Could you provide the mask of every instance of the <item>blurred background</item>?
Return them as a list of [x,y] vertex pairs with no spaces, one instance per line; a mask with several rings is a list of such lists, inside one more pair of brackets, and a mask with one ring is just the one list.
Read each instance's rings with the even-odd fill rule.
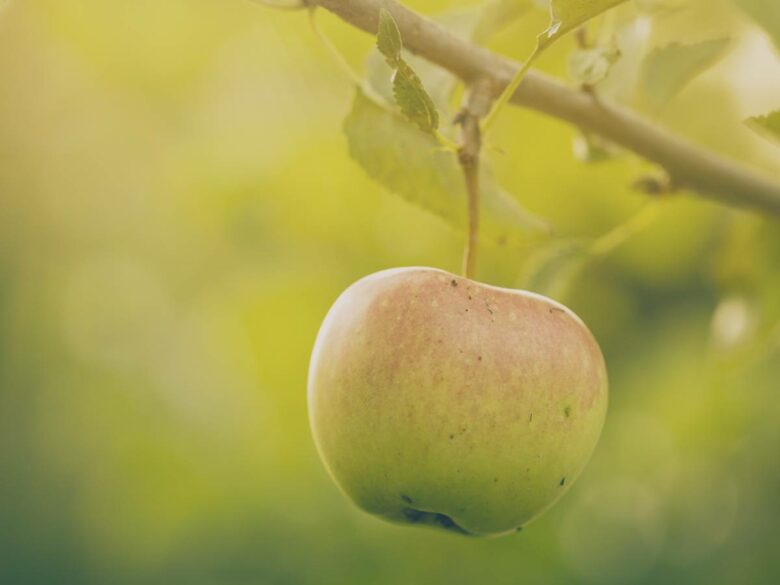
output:
[[[307,425],[306,380],[309,353],[325,311],[346,286],[366,274],[392,266],[427,265],[459,271],[464,235],[378,186],[351,160],[341,128],[354,90],[312,35],[305,13],[275,11],[244,0],[20,0],[0,3],[0,583],[366,584],[461,583],[780,583],[780,399],[780,225],[777,220],[715,205],[683,194],[660,201],[653,223],[575,278],[563,300],[586,320],[605,351],[611,379],[610,415],[594,459],[572,491],[548,513],[518,535],[488,541],[390,525],[361,513],[339,493],[318,459]],[[780,106],[780,60],[771,40],[727,0],[671,3],[674,9],[645,18],[646,35],[732,38],[729,53],[664,109],[657,121],[713,149],[780,177],[780,149],[743,126],[742,119]],[[560,237],[598,237],[635,214],[648,199],[630,188],[644,165],[626,156],[584,165],[571,152],[576,130],[532,111],[505,110],[489,141],[503,152],[494,162],[498,178],[526,207],[549,220]],[[516,287],[536,244],[483,247],[478,277],[493,284]],[[548,20],[543,10],[533,11],[489,42],[493,49],[522,59]],[[322,13],[320,26],[359,71],[373,39]],[[565,39],[538,63],[540,68],[564,80],[574,39]],[[464,0],[412,0],[408,4],[428,14],[470,5]]]

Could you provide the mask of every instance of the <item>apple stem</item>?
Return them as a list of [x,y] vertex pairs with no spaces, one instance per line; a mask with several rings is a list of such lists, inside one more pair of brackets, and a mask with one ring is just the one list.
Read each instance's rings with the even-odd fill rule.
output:
[[465,248],[462,271],[464,276],[470,279],[474,278],[479,235],[479,176],[478,159],[471,159],[465,163],[462,148],[459,152],[459,158],[463,170],[468,198],[468,213],[469,217],[468,230],[468,235]]
[[461,126],[461,145],[458,150],[458,159],[464,175],[468,204],[468,236],[466,242],[462,272],[466,278],[473,279],[476,271],[476,260],[479,236],[479,210],[480,194],[479,177],[480,173],[479,162],[482,140],[480,121],[490,110],[494,93],[491,80],[483,78],[473,84],[467,98],[464,106],[455,118],[455,122]]

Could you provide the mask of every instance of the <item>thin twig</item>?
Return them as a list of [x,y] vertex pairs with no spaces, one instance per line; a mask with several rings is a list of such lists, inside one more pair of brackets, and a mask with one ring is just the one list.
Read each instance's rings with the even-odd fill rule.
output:
[[484,133],[488,130],[504,107],[512,98],[520,85],[530,70],[532,64],[540,53],[540,47],[537,43],[536,47],[528,58],[517,71],[512,79],[502,92],[485,118],[482,128]]
[[311,4],[309,7],[309,20],[311,28],[315,36],[326,50],[334,62],[348,79],[359,88],[362,88],[364,84],[362,77],[352,68],[341,53],[319,27],[316,18],[316,5]]
[[[780,181],[720,155],[697,146],[628,110],[581,91],[569,89],[561,83],[530,69],[511,99],[511,103],[537,110],[568,122],[585,131],[597,134],[663,167],[678,188],[693,190],[703,197],[724,203],[780,215]],[[470,85],[477,79],[488,78],[493,79],[496,96],[511,82],[521,65],[508,59],[498,56],[455,35],[440,25],[412,11],[395,0],[310,0],[332,12],[347,22],[372,34],[376,33],[380,6],[386,8],[397,23],[407,49],[448,70]]]

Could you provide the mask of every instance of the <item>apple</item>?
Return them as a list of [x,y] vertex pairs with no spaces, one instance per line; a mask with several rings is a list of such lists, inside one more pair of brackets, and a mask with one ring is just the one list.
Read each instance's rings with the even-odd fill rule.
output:
[[309,419],[317,448],[334,481],[361,509],[393,522],[429,525],[469,535],[490,536],[514,532],[542,513],[570,488],[591,456],[601,432],[607,408],[607,372],[598,343],[581,320],[563,305],[535,293],[490,286],[433,268],[397,268],[367,276],[349,287],[332,306],[319,332],[311,358],[308,385]]

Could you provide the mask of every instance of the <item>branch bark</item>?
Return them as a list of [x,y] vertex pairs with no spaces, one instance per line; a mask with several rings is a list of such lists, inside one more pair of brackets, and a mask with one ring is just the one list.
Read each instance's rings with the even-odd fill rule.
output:
[[[727,204],[780,215],[780,179],[768,176],[711,151],[701,148],[620,106],[603,101],[589,93],[570,89],[554,79],[532,70],[527,75],[511,99],[511,103],[533,109],[568,122],[586,131],[595,133],[663,167],[677,187],[694,191],[703,197]],[[307,0],[330,11],[349,23],[371,34],[376,34],[379,10],[382,6],[391,13],[401,32],[405,48],[450,71],[468,84],[484,79],[490,79],[496,96],[506,87],[520,66],[517,62],[496,55],[457,36],[433,21],[409,9],[395,0]]]

